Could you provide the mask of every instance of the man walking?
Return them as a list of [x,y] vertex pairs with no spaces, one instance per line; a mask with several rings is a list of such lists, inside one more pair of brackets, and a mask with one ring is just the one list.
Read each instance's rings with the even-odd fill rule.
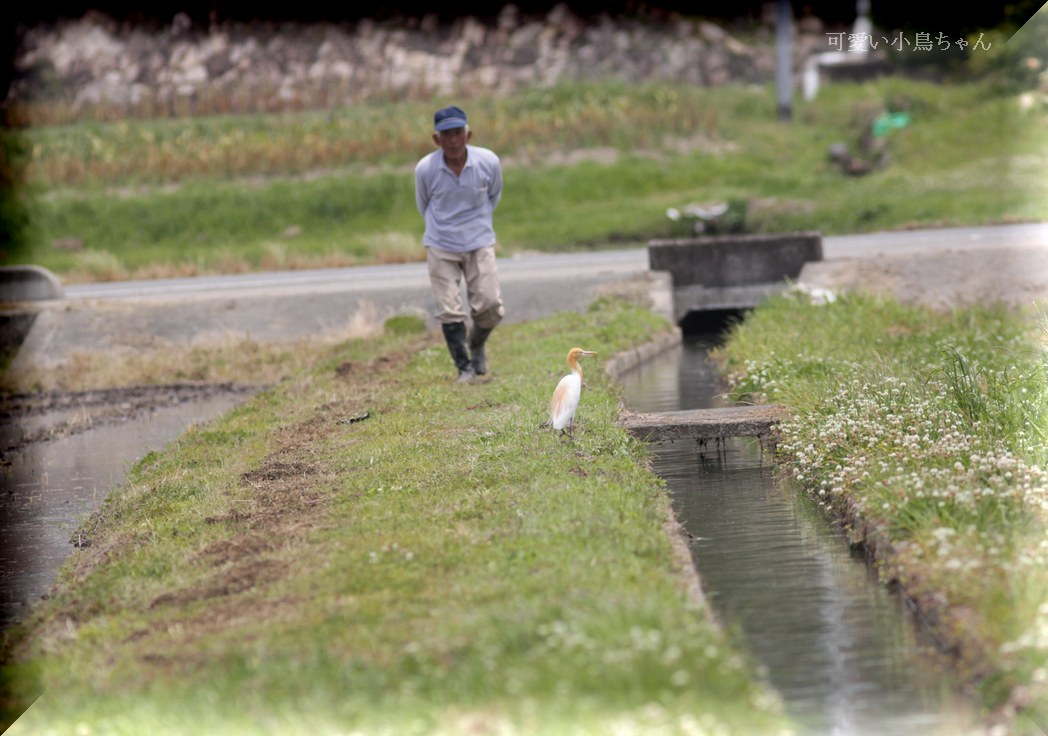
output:
[[[496,270],[494,230],[492,216],[502,194],[501,161],[493,151],[468,144],[472,136],[465,111],[452,105],[435,112],[433,140],[438,149],[420,160],[415,168],[416,204],[426,223],[422,242],[427,251],[428,270],[437,308],[435,318],[440,322],[450,355],[458,371],[458,382],[470,382],[489,371],[484,342],[505,315]],[[467,335],[465,310],[461,299],[460,284],[464,276],[472,326]]]

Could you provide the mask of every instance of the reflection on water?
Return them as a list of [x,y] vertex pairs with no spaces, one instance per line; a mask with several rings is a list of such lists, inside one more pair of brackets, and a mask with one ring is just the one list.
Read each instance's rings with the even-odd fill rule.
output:
[[723,397],[724,389],[717,370],[707,359],[708,352],[717,342],[717,336],[688,335],[680,346],[672,348],[654,359],[635,368],[620,376],[630,408],[636,411],[666,411],[725,407],[731,404]]
[[7,457],[12,464],[3,470],[3,501],[0,505],[0,531],[3,541],[0,551],[0,628],[6,627],[26,613],[28,605],[45,593],[53,581],[58,569],[73,549],[70,538],[80,521],[99,507],[109,490],[121,483],[128,468],[151,450],[159,450],[189,427],[220,415],[242,400],[243,395],[212,398],[158,408],[130,421],[101,425],[90,430],[46,442],[33,443]]
[[772,685],[782,694],[789,711],[811,733],[892,735],[958,732],[957,709],[945,676],[936,670],[931,652],[924,654],[899,600],[881,586],[865,561],[852,555],[844,535],[832,531],[804,495],[779,481],[755,440],[732,439],[702,458],[691,443],[664,444],[657,447],[656,471],[667,480],[679,520],[694,538],[691,547],[709,599],[724,622],[740,627],[747,646],[766,668]]
[[[692,441],[656,444],[655,470],[668,482],[677,518],[692,536],[691,547],[707,596],[723,622],[739,632],[804,734],[908,735],[964,733],[973,721],[970,708],[956,697],[947,674],[937,668],[937,658],[917,640],[916,631],[900,600],[888,592],[862,558],[854,556],[843,534],[833,531],[808,498],[791,485],[780,482],[774,468],[756,440],[737,438],[700,448]],[[706,360],[706,347],[689,338],[686,345],[621,378],[631,407],[639,411],[660,411],[725,405],[708,399],[722,390]]]

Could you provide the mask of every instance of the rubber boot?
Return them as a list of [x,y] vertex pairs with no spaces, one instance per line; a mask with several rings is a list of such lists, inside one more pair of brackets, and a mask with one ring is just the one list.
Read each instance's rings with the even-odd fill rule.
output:
[[488,371],[488,362],[484,347],[487,340],[494,328],[481,328],[474,325],[469,334],[469,348],[472,359],[472,363],[473,369],[476,375],[485,375]]
[[465,323],[459,322],[455,323],[442,323],[442,329],[450,355],[459,373],[457,381],[462,382],[472,382],[476,376],[466,344],[467,334]]

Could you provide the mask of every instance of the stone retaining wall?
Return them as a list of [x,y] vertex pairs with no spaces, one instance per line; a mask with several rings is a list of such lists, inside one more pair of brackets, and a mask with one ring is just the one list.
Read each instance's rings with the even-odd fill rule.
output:
[[[648,21],[606,17],[585,21],[561,4],[542,17],[524,17],[514,5],[505,5],[493,23],[467,17],[443,26],[434,16],[392,23],[364,20],[354,24],[219,24],[205,31],[195,30],[184,16],[177,16],[169,27],[155,30],[119,24],[97,12],[53,26],[24,30],[11,95],[14,100],[38,99],[67,105],[73,113],[102,110],[115,114],[174,114],[270,111],[347,105],[370,99],[424,99],[453,93],[504,94],[529,86],[551,85],[559,81],[616,78],[629,82],[668,80],[703,85],[770,82],[775,74],[774,26],[762,21],[745,31],[746,42],[714,22],[680,16]],[[794,43],[795,69],[813,53],[826,50],[826,33],[817,18],[797,22]]]

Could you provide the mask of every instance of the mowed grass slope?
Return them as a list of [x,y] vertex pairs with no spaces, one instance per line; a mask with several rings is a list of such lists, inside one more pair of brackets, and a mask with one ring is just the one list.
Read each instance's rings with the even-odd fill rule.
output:
[[539,427],[569,347],[578,344],[608,357],[669,327],[645,310],[605,299],[584,315],[569,313],[498,330],[489,342],[493,380],[470,386],[454,384],[445,347],[430,333],[342,343],[317,364],[144,460],[81,531],[90,541],[64,568],[58,589],[32,615],[18,649],[21,663],[6,673],[23,684],[31,672],[48,694],[21,721],[29,731],[123,734],[276,733],[522,733],[777,733],[785,728],[774,698],[757,683],[754,669],[687,588],[681,561],[665,528],[669,499],[662,482],[649,471],[647,450],[618,427],[619,388],[591,361],[573,438]]

